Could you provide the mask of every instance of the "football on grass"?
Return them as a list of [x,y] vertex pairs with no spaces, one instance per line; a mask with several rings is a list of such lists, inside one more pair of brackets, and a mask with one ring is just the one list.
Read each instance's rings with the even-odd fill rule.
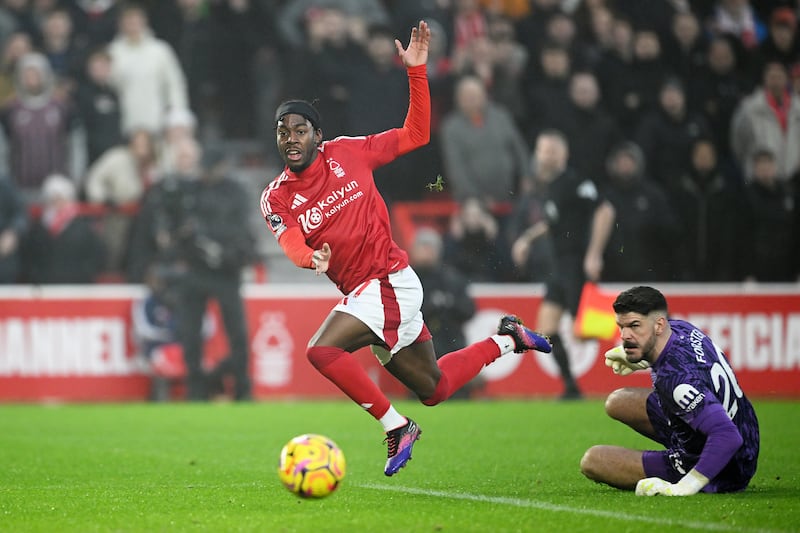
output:
[[278,471],[279,477],[284,486],[290,491],[304,498],[321,498],[329,495],[337,489],[345,475],[346,464],[344,454],[334,441],[324,436],[316,434],[304,434],[291,439],[281,450]]

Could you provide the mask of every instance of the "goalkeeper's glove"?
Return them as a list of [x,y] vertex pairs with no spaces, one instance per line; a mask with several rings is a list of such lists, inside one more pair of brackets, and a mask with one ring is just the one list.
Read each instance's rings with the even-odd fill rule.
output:
[[675,496],[689,496],[698,493],[710,480],[701,474],[697,470],[692,469],[680,480],[674,484],[657,477],[646,478],[639,481],[636,486],[635,492],[637,496],[652,496],[656,495]]
[[650,367],[649,361],[643,360],[636,363],[632,363],[627,360],[623,346],[617,346],[605,352],[605,364],[612,369],[615,374],[626,376],[638,370],[646,369]]

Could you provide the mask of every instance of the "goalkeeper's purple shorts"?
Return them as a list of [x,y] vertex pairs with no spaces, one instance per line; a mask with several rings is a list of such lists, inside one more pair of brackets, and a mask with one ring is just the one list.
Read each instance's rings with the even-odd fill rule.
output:
[[[655,431],[656,440],[667,448],[662,451],[643,451],[643,466],[646,477],[658,477],[675,484],[690,470],[694,467],[699,459],[699,454],[690,453],[679,447],[674,447],[671,439],[673,431],[668,423],[668,417],[662,410],[655,391],[648,396],[646,405],[648,416]],[[702,492],[712,493],[725,492],[737,492],[745,489],[752,477],[752,472],[748,465],[741,465],[733,459],[724,469],[703,488]]]

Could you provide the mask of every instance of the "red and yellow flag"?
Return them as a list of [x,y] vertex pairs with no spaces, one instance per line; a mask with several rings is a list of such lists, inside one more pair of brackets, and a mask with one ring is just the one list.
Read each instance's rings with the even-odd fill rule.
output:
[[616,324],[616,316],[613,310],[612,305],[616,297],[615,294],[604,292],[595,283],[586,282],[583,287],[577,314],[574,323],[574,333],[576,337],[583,339],[592,339],[611,340],[618,334],[618,328]]

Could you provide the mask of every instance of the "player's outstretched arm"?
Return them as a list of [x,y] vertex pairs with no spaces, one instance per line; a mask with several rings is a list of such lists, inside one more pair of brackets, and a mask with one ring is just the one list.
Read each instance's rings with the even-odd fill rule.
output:
[[398,54],[407,68],[426,64],[428,59],[428,52],[431,36],[430,29],[425,21],[420,21],[418,27],[412,28],[411,36],[408,47],[404,49],[401,42],[395,38],[395,43]]
[[304,237],[299,227],[292,227],[283,232],[278,241],[285,254],[296,265],[301,268],[314,269],[318,275],[327,272],[331,255],[331,250],[328,243],[323,244],[322,250],[314,250],[307,245]]
[[398,53],[407,69],[410,95],[408,112],[402,128],[398,128],[398,155],[402,155],[427,144],[430,140],[431,104],[426,70],[431,33],[426,22],[420,21],[419,26],[412,29],[411,37],[408,47],[404,49],[399,40],[395,40]]

